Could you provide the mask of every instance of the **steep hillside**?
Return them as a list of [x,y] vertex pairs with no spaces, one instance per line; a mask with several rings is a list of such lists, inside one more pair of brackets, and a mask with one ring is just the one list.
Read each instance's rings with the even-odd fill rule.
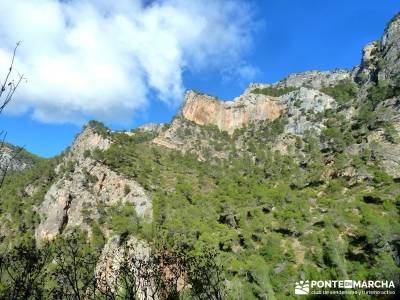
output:
[[[97,122],[91,121],[62,156],[9,176],[1,194],[1,248],[14,259],[11,248],[28,243],[37,252],[36,243],[45,249],[48,241],[56,245],[55,258],[45,264],[42,280],[46,283],[35,287],[47,296],[49,286],[68,285],[62,276],[61,249],[78,245],[84,262],[90,261],[83,277],[95,285],[103,296],[108,292],[129,300],[127,290],[119,285],[131,275],[139,287],[135,292],[140,299],[163,299],[180,297],[186,299],[295,299],[294,286],[297,280],[351,279],[356,280],[389,280],[400,286],[400,20],[399,14],[388,25],[381,40],[364,47],[361,64],[352,70],[313,71],[292,75],[274,84],[252,83],[243,94],[230,102],[189,90],[179,112],[170,124],[152,124],[126,132],[113,132]],[[5,280],[0,285],[0,297],[12,288],[11,280],[4,274]],[[158,270],[159,277],[146,273],[142,269]],[[126,257],[133,259],[133,264],[126,264]],[[151,278],[150,284],[142,285],[146,278]],[[184,252],[184,258],[173,256]],[[342,298],[355,299],[350,294]]]
[[[96,131],[97,123],[92,123],[77,137],[72,147],[63,160],[56,168],[60,178],[52,184],[38,210],[41,216],[41,221],[36,231],[37,240],[52,240],[60,233],[71,227],[79,227],[92,233],[92,227],[100,221],[104,223],[106,218],[110,218],[124,208],[131,210],[133,215],[142,218],[151,218],[152,214],[151,202],[143,188],[133,180],[129,180],[110,170],[99,161],[94,160],[90,156],[91,151],[96,150],[106,151],[110,146],[111,142],[104,133]],[[110,210],[118,210],[113,212]]]
[[11,144],[3,143],[0,148],[0,170],[4,170],[6,167],[8,171],[21,171],[30,168],[40,159],[34,155],[29,153],[23,149],[12,145]]

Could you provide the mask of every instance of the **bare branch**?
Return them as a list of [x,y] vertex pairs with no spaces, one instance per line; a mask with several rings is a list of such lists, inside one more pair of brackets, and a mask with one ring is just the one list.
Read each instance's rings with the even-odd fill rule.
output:
[[[22,42],[17,42],[13,52],[11,63],[5,78],[0,88],[0,115],[5,108],[11,101],[15,92],[24,78],[24,74],[18,74],[16,81],[10,79],[14,66],[15,59],[17,50],[21,43]],[[5,177],[9,169],[12,162],[21,151],[21,149],[14,153],[6,164],[1,168],[0,173],[0,190],[4,182]],[[4,147],[7,134],[5,131],[0,131],[0,138],[1,139],[0,146],[0,155],[2,155],[1,151]]]
[[21,41],[20,41],[18,42],[17,42],[13,52],[12,60],[7,74],[5,79],[1,87],[0,94],[0,98],[1,98],[3,93],[6,89],[6,86],[10,83],[8,82],[9,78],[9,77],[12,72],[14,64],[16,53],[17,50],[21,43]]

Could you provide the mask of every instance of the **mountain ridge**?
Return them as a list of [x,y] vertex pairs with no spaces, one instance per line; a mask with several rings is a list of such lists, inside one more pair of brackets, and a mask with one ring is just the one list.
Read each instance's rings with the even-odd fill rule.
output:
[[[113,131],[96,121],[89,122],[64,154],[47,164],[11,174],[2,192],[0,223],[1,247],[6,249],[20,240],[31,239],[38,244],[66,239],[79,229],[85,233],[84,244],[97,254],[91,280],[101,281],[100,288],[115,291],[124,267],[124,257],[149,260],[151,255],[165,248],[169,254],[178,249],[199,257],[210,246],[216,253],[212,264],[220,263],[222,270],[219,288],[227,293],[222,299],[296,299],[292,291],[297,280],[340,280],[344,278],[391,280],[400,285],[400,226],[399,222],[400,188],[400,67],[400,15],[396,15],[386,27],[382,40],[365,46],[360,64],[351,70],[311,71],[291,75],[275,84],[251,84],[242,94],[231,101],[223,102],[214,97],[189,90],[181,108],[170,124],[150,124],[128,131]],[[190,276],[190,269],[186,269],[175,279],[175,292],[182,296],[207,298],[204,294],[196,295]],[[154,282],[138,293],[138,297],[145,299]],[[176,270],[170,264],[166,270]]]

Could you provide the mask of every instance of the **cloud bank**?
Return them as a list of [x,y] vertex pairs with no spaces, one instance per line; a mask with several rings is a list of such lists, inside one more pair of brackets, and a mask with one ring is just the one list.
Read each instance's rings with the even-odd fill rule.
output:
[[220,70],[221,74],[227,73],[231,76],[251,76],[255,69],[243,59],[250,45],[254,26],[250,6],[238,1],[186,0],[145,1],[139,0],[0,0],[0,72],[5,73],[11,58],[11,54],[16,41],[22,41],[16,60],[16,69],[27,77],[27,81],[18,91],[15,100],[8,110],[12,113],[30,112],[35,119],[46,122],[64,122],[81,123],[89,118],[124,123],[129,122],[135,112],[145,109],[149,104],[149,94],[153,93],[163,102],[175,106],[182,100],[184,89],[182,77],[185,72],[196,72],[208,70]]

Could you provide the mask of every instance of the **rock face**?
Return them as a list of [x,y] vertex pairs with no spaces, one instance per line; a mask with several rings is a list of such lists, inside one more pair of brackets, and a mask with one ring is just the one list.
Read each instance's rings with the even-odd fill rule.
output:
[[151,271],[146,270],[150,257],[151,249],[146,242],[139,240],[132,236],[124,244],[119,236],[113,236],[104,247],[95,271],[96,276],[99,286],[105,290],[110,290],[114,291],[116,283],[121,273],[121,268],[124,268],[123,272],[128,273],[135,274],[137,290],[137,296],[139,300],[152,299],[150,295],[154,294],[152,287],[147,281],[150,279],[145,275],[141,276],[141,275]]
[[89,229],[88,225],[85,221],[85,216],[84,209],[91,219],[98,220],[101,216],[99,209],[99,204],[104,205],[108,207],[130,203],[134,204],[138,216],[150,218],[152,213],[151,202],[147,196],[143,188],[135,182],[124,178],[100,164],[97,164],[90,159],[86,159],[69,174],[64,176],[52,186],[46,194],[43,202],[39,210],[42,221],[38,227],[36,236],[40,239],[46,239],[50,240],[67,227],[78,226]]
[[82,133],[77,136],[70,150],[64,160],[72,160],[81,161],[85,159],[85,151],[91,151],[96,149],[101,150],[106,150],[110,147],[111,143],[110,139],[105,138],[89,126],[86,126]]
[[[3,144],[0,148],[0,170],[5,170],[6,167],[8,171],[21,171],[29,168],[33,166],[34,161],[27,156],[25,151],[16,147],[7,144]],[[0,175],[1,177],[1,172]]]
[[400,62],[399,58],[400,48],[400,14],[398,14],[390,21],[384,32],[383,38],[379,41],[375,41],[365,46],[363,50],[363,55],[361,65],[355,68],[354,73],[355,80],[361,83],[372,81],[387,81],[395,86],[400,84],[400,78],[399,74],[400,70]]
[[51,186],[38,210],[41,217],[41,222],[36,231],[36,238],[39,240],[52,240],[58,234],[68,227],[79,226],[90,231],[89,222],[85,221],[85,218],[90,216],[91,220],[98,220],[101,216],[101,206],[110,207],[130,203],[134,205],[138,216],[151,219],[152,215],[152,204],[150,199],[146,194],[143,188],[137,183],[113,172],[105,166],[89,157],[85,157],[85,151],[95,150],[96,148],[105,149],[112,143],[93,131],[89,126],[77,138],[69,153],[66,155],[64,163],[57,167],[59,173],[63,170],[63,174],[59,180]]
[[[327,110],[337,108],[337,102],[331,97],[315,89],[302,87],[279,97],[274,97],[247,92],[231,101],[222,101],[210,96],[189,91],[179,117],[174,119],[169,128],[158,135],[153,142],[159,145],[184,152],[190,151],[198,155],[201,161],[207,158],[192,145],[197,144],[197,148],[206,148],[211,139],[203,136],[199,125],[213,125],[231,135],[237,129],[245,128],[254,123],[270,122],[280,118],[286,118],[288,122],[285,127],[286,134],[293,134],[302,135],[306,130],[315,129],[318,134],[324,127],[324,119],[316,120],[312,116],[323,113]],[[220,152],[213,156],[221,158],[228,157]]]
[[400,12],[392,19],[388,26],[385,30],[381,43],[381,52],[385,63],[379,75],[379,79],[384,80],[386,79],[392,81],[392,84],[400,85],[400,78],[399,74],[400,68],[400,59],[399,55],[400,51]]
[[277,98],[260,94],[245,93],[231,101],[221,101],[214,97],[192,91],[188,91],[186,95],[184,103],[180,112],[167,129],[161,131],[153,141],[156,144],[172,149],[178,150],[184,153],[191,152],[198,156],[199,160],[206,160],[208,156],[213,156],[219,158],[227,158],[229,154],[223,151],[211,149],[212,139],[204,129],[205,126],[211,125],[228,135],[232,135],[237,129],[242,129],[254,123],[271,122],[280,117],[284,112],[284,105]]
[[285,132],[299,135],[303,134],[306,130],[315,129],[318,134],[324,127],[322,124],[323,120],[316,122],[310,117],[318,113],[322,113],[329,109],[335,109],[337,106],[337,102],[331,97],[319,91],[312,89],[301,87],[300,89],[289,93],[280,97],[280,100],[286,108],[286,113],[288,122],[285,128]]
[[273,86],[276,87],[291,87],[295,88],[306,87],[315,89],[319,89],[325,87],[336,85],[339,81],[351,78],[351,72],[344,70],[324,71],[320,71],[314,70],[300,73],[295,73],[290,75],[284,79],[280,81],[273,84],[255,83],[250,84],[250,85],[246,91],[248,93],[255,89],[260,88],[264,88]]
[[138,128],[140,131],[154,133],[159,134],[165,130],[167,126],[167,124],[161,123],[149,123],[138,127]]
[[197,93],[193,91],[189,91],[186,95],[184,104],[181,113],[184,118],[199,125],[215,125],[221,130],[226,131],[231,134],[235,129],[239,129],[245,127],[250,123],[256,121],[272,121],[281,116],[282,111],[282,107],[278,101],[274,97],[258,94],[246,94],[234,99],[233,101],[220,101],[213,97],[206,95]]

